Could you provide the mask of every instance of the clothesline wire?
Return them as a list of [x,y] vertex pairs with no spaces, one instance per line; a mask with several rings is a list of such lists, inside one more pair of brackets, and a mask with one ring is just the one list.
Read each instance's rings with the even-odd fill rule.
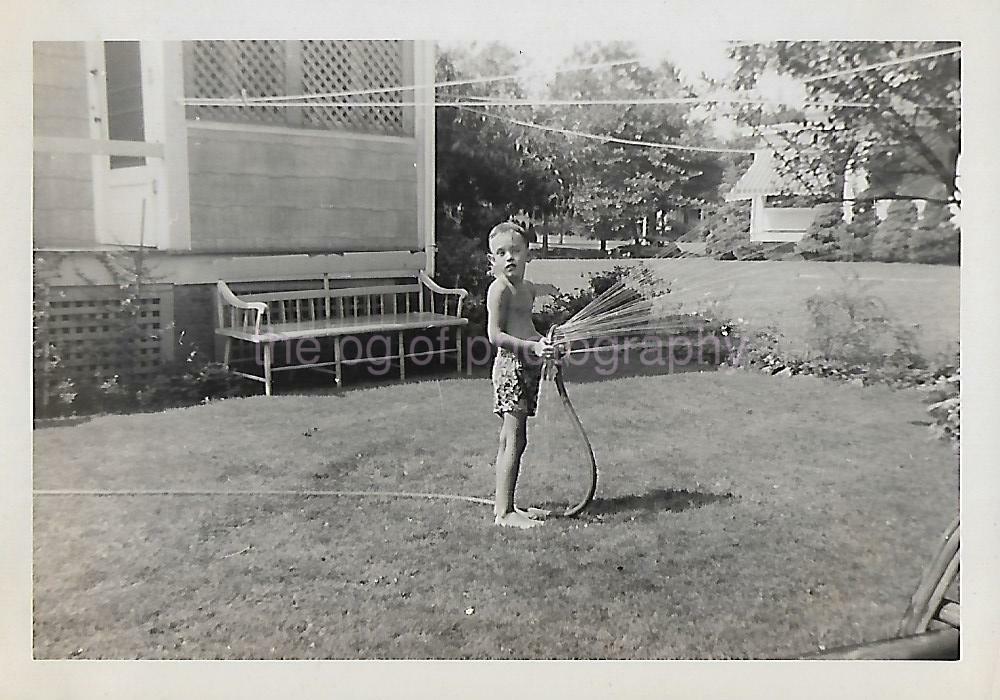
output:
[[[623,60],[590,64],[581,64],[560,68],[448,81],[438,81],[431,83],[396,86],[324,93],[251,97],[244,96],[237,98],[189,98],[182,101],[186,104],[212,106],[223,102],[226,107],[231,102],[235,104],[261,104],[265,105],[297,100],[319,99],[391,93],[421,89],[448,87],[488,83],[520,78],[529,75],[550,75],[614,67],[639,63],[638,59]],[[937,51],[911,55],[867,65],[800,78],[801,82],[808,83],[842,75],[846,75],[960,52],[962,47],[954,47]]]
[[830,72],[801,79],[803,83],[808,83],[835,77],[907,63],[961,52],[961,47],[954,47],[948,49],[907,56],[858,67]]
[[769,104],[781,106],[875,108],[884,106],[869,102],[810,101],[794,101],[774,99],[726,97],[646,98],[568,99],[534,99],[480,98],[476,96],[466,96],[459,100],[367,102],[349,101],[317,101],[257,102],[250,98],[246,100],[225,98],[219,99],[192,98],[183,100],[184,105],[203,107],[229,107],[267,109],[294,107],[347,107],[390,108],[423,106],[452,107],[472,104],[485,107],[500,106],[587,106],[610,105],[678,105],[717,104],[737,104],[752,105]]
[[239,102],[264,103],[316,98],[348,97],[425,89],[480,84],[515,79],[532,75],[547,75],[615,67],[636,63],[638,59],[629,59],[589,64],[582,64],[554,69],[539,70],[510,74],[418,84],[324,93],[238,98],[231,98]]
[[487,117],[508,122],[529,128],[533,128],[545,131],[595,140],[607,143],[617,143],[625,145],[632,145],[671,150],[685,150],[701,152],[753,153],[753,149],[740,149],[716,147],[689,146],[677,144],[670,144],[633,140],[544,125],[494,114],[465,106],[458,106],[461,110]]
[[[520,100],[488,99],[478,102],[470,102],[468,98],[459,101],[411,102],[336,102],[326,103],[305,101],[291,102],[296,100],[378,94],[421,88],[434,88],[485,83],[518,78],[526,74],[509,74],[462,80],[436,82],[432,84],[390,87],[309,95],[261,97],[251,98],[245,95],[236,99],[217,99],[194,98],[182,100],[185,105],[231,107],[352,107],[385,108],[432,104],[436,107],[453,107],[484,116],[543,131],[613,143],[671,150],[683,150],[699,152],[753,153],[750,149],[692,146],[641,141],[560,128],[488,113],[468,106],[473,103],[481,107],[502,106],[652,104],[773,104],[790,105],[787,101],[724,97],[655,98],[578,100]],[[806,83],[843,75],[960,52],[960,46],[948,49],[912,55],[878,63],[823,74],[802,79]],[[529,74],[555,74],[611,67],[636,63],[635,59],[573,66],[547,71],[537,71]],[[878,107],[872,103],[803,101],[801,106]]]

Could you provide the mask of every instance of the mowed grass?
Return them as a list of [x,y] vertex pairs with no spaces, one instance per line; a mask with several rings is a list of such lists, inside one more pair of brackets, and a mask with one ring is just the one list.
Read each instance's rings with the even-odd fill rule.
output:
[[[892,635],[940,533],[958,508],[958,463],[948,445],[927,438],[924,409],[916,392],[854,387],[803,377],[783,379],[744,373],[688,373],[575,384],[569,388],[596,449],[602,473],[596,502],[579,520],[553,519],[528,533],[495,529],[489,507],[464,502],[318,496],[34,496],[34,651],[36,658],[462,658],[783,658]],[[153,414],[97,417],[82,424],[35,430],[34,488],[82,490],[406,490],[492,497],[497,430],[487,379],[447,379],[320,396],[249,397]],[[575,446],[563,440],[547,407],[533,427],[526,478],[551,483],[551,501],[578,496],[580,467],[560,458]]]
[[[755,326],[775,325],[782,330],[791,346],[802,349],[809,330],[810,324],[804,301],[821,289],[838,288],[855,272],[870,291],[885,301],[893,320],[915,328],[920,349],[930,357],[958,349],[959,331],[960,269],[956,266],[866,262],[840,263],[789,261],[722,261],[704,258],[643,260],[664,278],[675,280],[674,293],[678,301],[695,306],[707,299],[719,299],[727,311]],[[532,280],[551,283],[566,292],[586,285],[586,273],[608,270],[617,265],[634,265],[641,261],[623,260],[534,260],[529,265],[527,275]]]

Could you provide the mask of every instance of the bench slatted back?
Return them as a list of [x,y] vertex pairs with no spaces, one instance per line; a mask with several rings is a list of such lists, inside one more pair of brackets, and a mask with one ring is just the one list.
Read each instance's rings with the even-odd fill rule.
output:
[[237,329],[249,333],[255,330],[256,311],[249,309],[239,309],[232,306],[228,306],[224,308],[220,307],[219,327]]
[[902,621],[899,632],[902,637],[944,627],[958,627],[959,598],[958,583],[960,556],[960,519],[956,517],[945,532],[938,552],[925,571],[920,583],[915,591]]
[[[322,287],[281,291],[254,291],[238,295],[246,302],[264,302],[268,308],[268,322],[274,324],[353,320],[363,323],[366,318],[397,314],[411,313],[425,308],[424,297],[441,296],[432,294],[419,281],[403,284],[387,284],[347,288],[331,288],[328,279],[324,279]],[[446,313],[446,305],[437,303],[438,313]],[[457,302],[450,305],[453,315],[457,310]]]

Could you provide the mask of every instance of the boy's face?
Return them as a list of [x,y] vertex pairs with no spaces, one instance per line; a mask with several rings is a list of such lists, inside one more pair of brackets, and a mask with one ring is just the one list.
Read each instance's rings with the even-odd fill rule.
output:
[[506,231],[496,235],[490,242],[490,251],[488,258],[496,275],[503,274],[509,279],[516,281],[523,279],[526,265],[529,258],[528,246],[523,238],[518,233]]

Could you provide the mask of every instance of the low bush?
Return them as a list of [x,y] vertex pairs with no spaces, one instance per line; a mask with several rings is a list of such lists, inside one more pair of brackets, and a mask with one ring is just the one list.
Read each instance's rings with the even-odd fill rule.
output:
[[957,444],[960,437],[960,390],[958,357],[928,361],[916,351],[912,332],[893,321],[883,301],[869,292],[855,279],[847,279],[842,287],[813,295],[806,302],[812,321],[809,348],[803,352],[789,351],[776,327],[752,328],[737,326],[736,331],[741,337],[737,350],[724,359],[727,365],[777,376],[807,375],[852,382],[860,386],[883,384],[895,388],[920,388],[925,390],[931,422],[930,429],[935,436],[952,440]]
[[817,207],[817,212],[806,233],[797,245],[796,250],[804,259],[819,260],[836,260],[841,258],[841,245],[847,233],[847,226],[843,221],[843,213],[839,204],[826,204]]
[[43,418],[71,415],[84,415],[98,413],[122,413],[163,409],[246,395],[255,392],[252,382],[237,375],[220,363],[206,359],[197,348],[186,343],[182,331],[177,350],[182,359],[162,365],[151,375],[83,373],[73,374],[69,380],[74,392],[67,400],[52,402],[44,409],[36,405],[36,417]]
[[881,368],[884,364],[919,363],[913,331],[892,320],[884,300],[871,292],[869,286],[862,283],[856,271],[842,278],[842,286],[818,292],[804,300],[811,324],[808,340],[815,355],[847,364]]

